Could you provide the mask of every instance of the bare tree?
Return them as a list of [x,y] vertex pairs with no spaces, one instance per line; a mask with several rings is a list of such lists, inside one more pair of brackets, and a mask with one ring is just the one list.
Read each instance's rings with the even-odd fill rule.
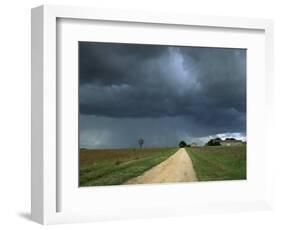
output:
[[144,143],[144,139],[142,138],[141,137],[138,141],[138,143],[140,147],[141,149],[142,147],[142,146]]

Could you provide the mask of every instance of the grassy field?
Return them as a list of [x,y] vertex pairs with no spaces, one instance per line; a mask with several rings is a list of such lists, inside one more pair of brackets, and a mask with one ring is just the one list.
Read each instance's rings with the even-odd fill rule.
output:
[[186,149],[190,156],[193,163],[194,170],[196,171],[197,176],[200,181],[207,181],[230,180],[237,180],[246,179],[246,145],[242,146],[218,146],[198,147],[186,148]]
[[80,186],[91,186],[112,185],[116,185],[121,184],[130,179],[134,177],[138,176],[147,170],[160,163],[176,152],[177,148],[155,148],[151,149],[126,149],[92,150],[80,150],[80,169],[79,182]]

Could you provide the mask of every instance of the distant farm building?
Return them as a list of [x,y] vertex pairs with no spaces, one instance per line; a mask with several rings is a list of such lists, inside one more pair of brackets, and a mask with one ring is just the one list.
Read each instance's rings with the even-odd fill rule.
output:
[[227,138],[224,140],[223,140],[220,138],[214,138],[216,139],[212,139],[205,145],[212,146],[220,146],[218,145],[225,146],[237,146],[246,144],[247,143],[240,140],[238,140],[234,138]]
[[242,145],[244,144],[243,141],[234,139],[235,138],[226,138],[226,139],[221,141],[220,144],[223,146],[233,146]]
[[191,147],[197,147],[197,144],[193,142],[193,143],[190,144]]

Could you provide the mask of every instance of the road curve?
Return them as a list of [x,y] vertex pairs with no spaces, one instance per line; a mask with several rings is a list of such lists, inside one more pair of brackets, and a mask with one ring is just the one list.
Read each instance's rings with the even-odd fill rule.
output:
[[143,184],[160,183],[183,182],[189,182],[198,181],[196,174],[194,170],[192,162],[189,156],[184,148],[180,148],[177,152],[164,161],[137,177],[131,179],[123,184]]

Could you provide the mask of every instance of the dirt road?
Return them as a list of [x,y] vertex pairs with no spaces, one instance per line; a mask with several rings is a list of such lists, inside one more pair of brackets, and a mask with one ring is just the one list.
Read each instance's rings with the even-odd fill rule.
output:
[[159,183],[182,182],[186,182],[197,181],[196,173],[193,168],[192,162],[189,156],[184,148],[180,148],[177,152],[167,159],[156,166],[147,171],[143,174],[137,177],[133,178],[123,184],[142,184]]

